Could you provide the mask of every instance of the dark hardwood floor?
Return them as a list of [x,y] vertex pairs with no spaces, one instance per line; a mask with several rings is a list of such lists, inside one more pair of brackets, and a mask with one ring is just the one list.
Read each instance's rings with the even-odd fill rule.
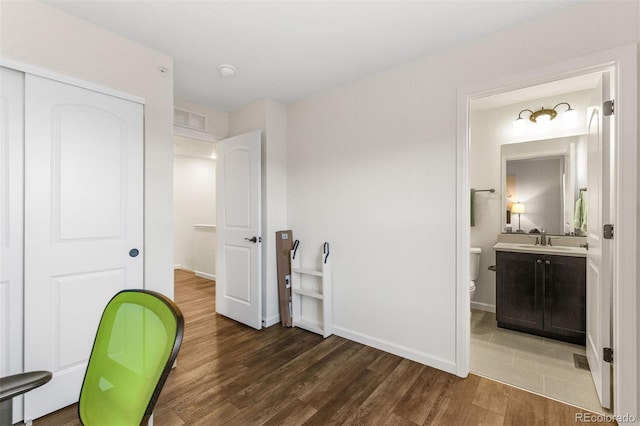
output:
[[[216,314],[214,309],[215,293],[214,283],[184,271],[175,271],[175,297],[185,316],[185,334],[177,365],[170,375],[156,407],[153,423],[157,426],[201,425],[323,425],[341,424],[386,425],[576,425],[576,414],[584,411],[555,401],[474,375],[465,379],[335,336],[324,339],[317,335],[295,328],[284,328],[278,325],[260,331],[254,330]],[[75,405],[34,421],[34,425],[79,425]]]

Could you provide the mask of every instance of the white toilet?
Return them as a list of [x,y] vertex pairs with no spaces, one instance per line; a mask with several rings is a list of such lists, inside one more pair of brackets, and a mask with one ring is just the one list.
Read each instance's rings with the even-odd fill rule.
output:
[[480,258],[481,248],[471,247],[470,250],[470,264],[469,268],[470,274],[470,283],[469,287],[470,295],[470,300],[473,300],[476,288],[475,281],[478,279],[479,273]]

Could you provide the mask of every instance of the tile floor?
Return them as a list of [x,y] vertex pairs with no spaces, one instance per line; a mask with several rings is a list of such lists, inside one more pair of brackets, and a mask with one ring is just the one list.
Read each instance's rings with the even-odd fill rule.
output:
[[470,368],[471,372],[509,384],[583,408],[599,413],[605,412],[599,403],[595,388],[589,371],[574,367],[573,353],[585,355],[585,347],[497,327],[494,313],[472,310],[471,319],[471,351]]

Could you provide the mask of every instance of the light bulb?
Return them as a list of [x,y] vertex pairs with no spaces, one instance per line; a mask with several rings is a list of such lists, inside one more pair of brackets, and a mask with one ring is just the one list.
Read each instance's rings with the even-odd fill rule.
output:
[[569,109],[563,113],[563,123],[565,128],[567,129],[571,129],[576,127],[577,125],[577,121],[578,117],[577,110],[573,109]]
[[546,114],[542,114],[536,118],[536,122],[537,124],[546,125],[551,121],[551,117],[550,116]]
[[525,134],[526,128],[526,120],[522,118],[518,118],[513,122],[514,128],[514,134],[517,136],[521,136]]

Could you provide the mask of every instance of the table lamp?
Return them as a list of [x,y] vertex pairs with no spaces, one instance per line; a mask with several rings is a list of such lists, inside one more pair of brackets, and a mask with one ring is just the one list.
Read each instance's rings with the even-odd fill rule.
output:
[[512,205],[511,212],[513,214],[517,214],[518,216],[518,228],[517,233],[523,233],[523,231],[521,228],[520,218],[521,216],[525,211],[524,204],[523,204],[519,202],[517,203]]

